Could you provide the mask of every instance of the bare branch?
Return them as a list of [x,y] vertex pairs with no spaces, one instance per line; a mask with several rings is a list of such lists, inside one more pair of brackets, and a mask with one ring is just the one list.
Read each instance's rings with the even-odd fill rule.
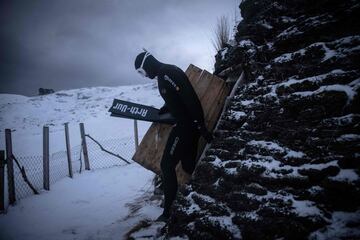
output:
[[228,42],[229,42],[230,36],[230,27],[228,19],[226,16],[222,16],[218,19],[216,27],[214,30],[214,38],[212,41],[213,46],[214,48],[217,52],[225,47]]

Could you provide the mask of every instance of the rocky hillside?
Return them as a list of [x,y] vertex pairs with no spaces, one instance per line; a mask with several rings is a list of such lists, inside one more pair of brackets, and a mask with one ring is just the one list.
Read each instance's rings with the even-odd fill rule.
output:
[[215,139],[194,173],[191,183],[182,190],[175,204],[169,226],[162,231],[165,237],[176,236],[187,239],[360,239],[360,125],[360,67],[360,4],[357,0],[330,1],[320,0],[316,1],[300,0],[287,1],[245,0],[240,5],[243,21],[238,24],[235,41],[218,53],[215,73],[222,77],[237,76],[244,70],[246,80],[239,86],[226,111],[215,134]]

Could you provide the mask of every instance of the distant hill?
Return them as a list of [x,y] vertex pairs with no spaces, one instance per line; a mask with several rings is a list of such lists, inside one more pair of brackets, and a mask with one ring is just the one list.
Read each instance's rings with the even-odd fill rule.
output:
[[[110,117],[109,109],[114,98],[116,98],[157,107],[162,107],[163,101],[159,94],[156,82],[143,85],[122,86],[116,87],[97,87],[76,89],[59,91],[55,93],[41,96],[27,97],[21,95],[7,94],[0,94],[0,133],[4,133],[4,128],[9,128],[13,130],[13,139],[15,152],[22,155],[35,154],[40,154],[42,145],[41,140],[42,128],[45,124],[50,127],[51,137],[50,136],[51,147],[51,151],[65,150],[64,141],[63,124],[69,121],[71,134],[75,136],[74,144],[79,143],[78,136],[79,134],[78,123],[83,122],[85,123],[86,130],[101,139],[116,138],[124,136],[132,136],[133,132],[133,121],[117,118]],[[144,134],[149,124],[147,123],[140,123],[140,134]],[[1,149],[5,149],[4,136],[0,137],[0,145]]]

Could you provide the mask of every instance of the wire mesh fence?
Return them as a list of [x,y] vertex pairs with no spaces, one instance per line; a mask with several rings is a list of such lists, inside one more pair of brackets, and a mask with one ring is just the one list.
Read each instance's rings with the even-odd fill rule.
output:
[[[115,156],[105,152],[93,141],[87,141],[88,154],[91,170],[114,167],[115,166],[122,166],[127,164],[126,162]],[[27,177],[36,190],[40,191],[43,187],[43,156],[16,156],[16,157],[20,164],[26,171]],[[97,140],[97,142],[101,144],[103,148],[131,162],[131,158],[135,152],[135,142],[133,138],[127,137],[128,138]],[[69,177],[69,171],[67,155],[67,151],[59,151],[50,155],[49,163],[50,173],[50,185],[66,177]],[[19,200],[34,194],[32,190],[24,180],[21,171],[18,167],[14,166],[14,175],[16,199]],[[83,172],[85,169],[82,147],[80,145],[71,148],[71,157],[72,171],[74,174]]]
[[50,184],[52,184],[65,177],[69,176],[68,172],[67,155],[66,151],[63,151],[54,153],[50,156],[49,164],[49,168],[50,174],[49,172],[50,180]]
[[[99,146],[95,142],[87,141],[88,151],[90,164],[90,168],[93,169],[107,168],[115,166],[119,166],[126,165],[126,162],[115,156],[109,154],[101,150]],[[99,142],[105,149],[111,152],[116,153],[127,160],[130,160],[134,153],[135,147],[134,139],[130,138],[126,138],[124,139],[111,139],[100,141]]]
[[[35,188],[35,189],[39,190],[42,189],[43,185],[42,176],[42,162],[43,164],[42,156],[26,156],[28,157],[19,156],[17,158],[20,164],[25,168],[27,176],[29,180]],[[20,169],[16,166],[14,166],[14,177],[16,198],[21,199],[33,194],[33,191],[31,189],[24,180],[21,173]]]

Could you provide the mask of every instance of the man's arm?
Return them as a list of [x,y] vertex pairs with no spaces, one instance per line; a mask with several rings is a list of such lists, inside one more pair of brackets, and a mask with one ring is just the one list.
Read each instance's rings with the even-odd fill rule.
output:
[[179,73],[171,78],[165,74],[165,79],[171,83],[171,81],[175,83],[175,85],[173,85],[175,92],[177,96],[184,105],[188,114],[187,118],[196,125],[200,133],[208,142],[212,141],[212,135],[207,129],[205,125],[204,119],[204,115],[201,103],[189,80],[185,74],[185,73],[181,74]]
[[165,103],[159,110],[159,114],[164,114],[169,112],[169,110],[167,106],[166,105]]

